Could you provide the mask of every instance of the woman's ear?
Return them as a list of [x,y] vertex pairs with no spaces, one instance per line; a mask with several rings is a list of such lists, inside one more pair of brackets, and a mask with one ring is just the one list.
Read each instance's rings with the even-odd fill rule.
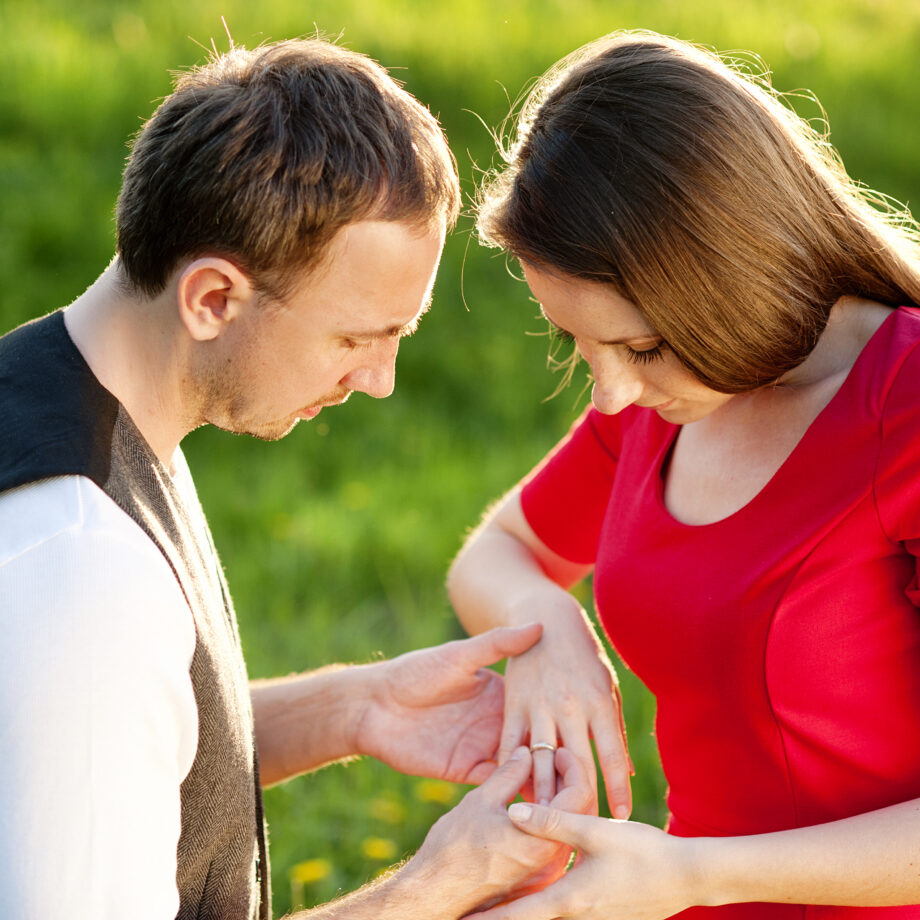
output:
[[227,259],[219,257],[203,257],[190,262],[180,273],[177,286],[177,303],[180,319],[194,341],[213,341],[238,317],[254,305],[259,298],[248,275]]

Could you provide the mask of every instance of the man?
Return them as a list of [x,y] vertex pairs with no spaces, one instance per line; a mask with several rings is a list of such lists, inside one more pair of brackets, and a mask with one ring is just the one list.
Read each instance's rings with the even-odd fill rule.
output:
[[[435,119],[368,59],[324,42],[284,42],[250,52],[239,48],[184,76],[137,136],[117,206],[117,257],[77,302],[0,338],[0,657],[3,748],[0,914],[22,918],[265,918],[270,916],[267,856],[259,787],[353,754],[371,754],[407,771],[484,784],[434,827],[419,853],[389,878],[308,915],[315,918],[454,918],[559,871],[565,851],[515,832],[503,810],[531,772],[527,749],[492,774],[501,721],[501,678],[482,667],[538,642],[539,627],[504,630],[369,666],[339,669],[249,688],[227,588],[179,444],[187,431],[206,423],[272,440],[358,390],[382,399],[392,391],[397,347],[427,309],[445,232],[456,216],[459,195],[453,163]],[[561,751],[559,807],[586,808],[591,794],[579,766]]]

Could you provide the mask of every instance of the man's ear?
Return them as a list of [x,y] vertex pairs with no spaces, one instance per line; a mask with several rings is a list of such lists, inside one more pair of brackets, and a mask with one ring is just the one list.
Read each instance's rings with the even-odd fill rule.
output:
[[177,305],[181,321],[194,341],[210,341],[217,338],[227,326],[254,304],[258,297],[250,278],[232,262],[220,257],[202,257],[191,262],[181,271],[177,286]]

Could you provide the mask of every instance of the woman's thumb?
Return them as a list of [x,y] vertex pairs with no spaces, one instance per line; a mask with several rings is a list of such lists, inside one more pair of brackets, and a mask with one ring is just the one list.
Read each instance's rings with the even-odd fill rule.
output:
[[531,835],[554,840],[578,848],[582,847],[588,828],[581,827],[584,822],[599,819],[573,814],[550,807],[518,802],[509,806],[508,814],[515,826]]

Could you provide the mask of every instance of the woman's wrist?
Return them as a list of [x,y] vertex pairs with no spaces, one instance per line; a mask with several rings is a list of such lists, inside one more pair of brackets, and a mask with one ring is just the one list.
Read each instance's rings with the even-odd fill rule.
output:
[[537,622],[551,628],[564,620],[567,624],[579,621],[587,621],[585,610],[576,598],[566,590],[547,580],[545,583],[534,586],[529,590],[520,592],[517,596],[506,603],[503,617],[505,621],[502,625],[516,626]]
[[712,907],[732,903],[736,903],[740,900],[731,879],[729,853],[732,838],[700,837],[698,838],[674,838],[680,841],[682,852],[682,874],[687,898],[686,907],[699,906]]

